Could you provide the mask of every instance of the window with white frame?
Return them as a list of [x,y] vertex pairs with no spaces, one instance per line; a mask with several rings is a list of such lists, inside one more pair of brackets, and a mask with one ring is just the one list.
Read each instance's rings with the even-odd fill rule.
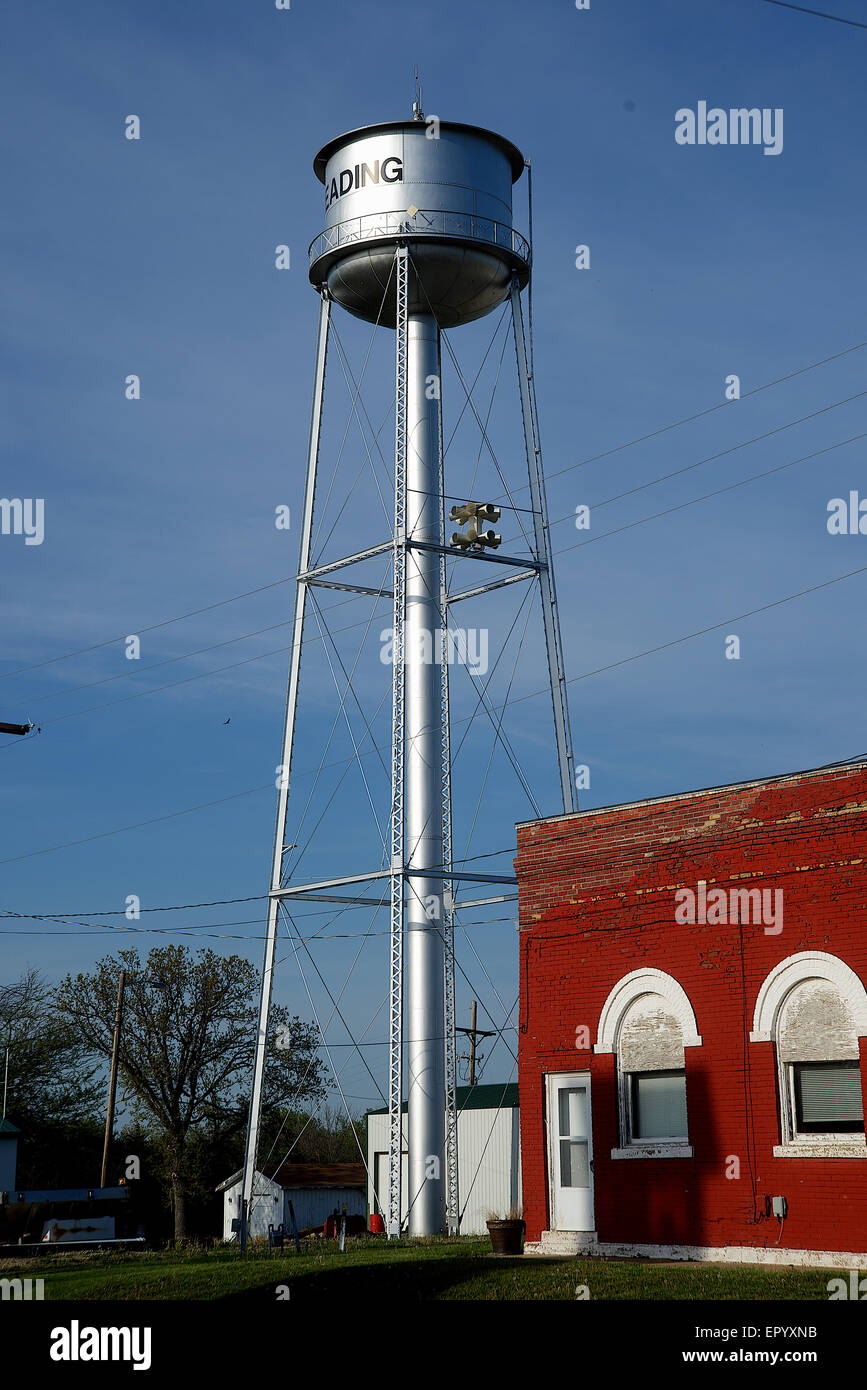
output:
[[685,1143],[688,1136],[686,1101],[686,1076],[685,1069],[657,1072],[634,1072],[630,1074],[628,1096],[628,1142],[641,1142],[677,1139]]
[[835,1133],[862,1133],[864,1129],[860,1063],[855,1060],[832,1062],[794,1062],[790,1067],[794,1129],[796,1135],[805,1135]]
[[773,1150],[775,1157],[867,1157],[858,1038],[867,1035],[867,992],[862,981],[843,960],[823,952],[803,952],[783,960],[766,978],[757,997],[751,1041],[774,1043],[780,1107],[780,1142]]
[[614,1054],[616,1066],[619,1140],[611,1158],[624,1159],[693,1157],[693,1149],[689,1142],[685,1047],[701,1047],[695,1016],[686,992],[672,976],[656,968],[646,967],[623,976],[612,989],[602,1009],[594,1052]]
[[787,994],[778,1013],[776,1037],[782,1107],[782,1143],[814,1144],[851,1143],[854,1135],[865,1137],[858,1040],[850,1010],[837,985],[827,980],[813,978],[797,983]]
[[688,1143],[685,1061],[681,1026],[660,995],[646,993],[630,1005],[622,1018],[618,1042],[618,1071],[620,1078],[621,1143],[624,1147],[673,1144],[680,1146]]

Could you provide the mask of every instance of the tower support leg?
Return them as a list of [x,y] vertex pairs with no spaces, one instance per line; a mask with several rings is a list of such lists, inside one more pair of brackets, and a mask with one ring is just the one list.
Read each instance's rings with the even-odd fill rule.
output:
[[577,809],[572,743],[568,712],[566,681],[552,560],[540,446],[527,355],[518,281],[514,278],[511,289],[511,307],[533,519],[536,559],[545,566],[538,571],[554,721],[555,737],[564,813]]
[[[331,302],[323,295],[320,302],[313,398],[308,444],[307,471],[293,628],[293,635],[280,772],[278,779],[278,799],[270,885],[272,893],[282,888],[290,773],[294,741],[307,591],[307,582],[303,577],[309,569],[315,490],[320,441]],[[252,1203],[255,1167],[259,1140],[268,1028],[279,917],[279,899],[272,896],[269,900],[267,929],[260,992],[260,1002],[252,1087],[248,1119],[242,1187],[240,1246],[245,1251]]]

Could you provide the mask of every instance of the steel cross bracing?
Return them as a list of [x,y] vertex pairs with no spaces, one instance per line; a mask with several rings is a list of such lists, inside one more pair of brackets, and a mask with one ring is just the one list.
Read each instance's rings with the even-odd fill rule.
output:
[[[454,889],[459,882],[514,886],[514,877],[454,870],[452,861],[448,664],[441,664],[440,697],[441,725],[442,865],[418,870],[407,865],[405,837],[405,642],[407,557],[412,548],[439,552],[440,611],[444,628],[449,605],[537,575],[541,590],[557,752],[564,811],[575,809],[574,776],[556,595],[554,586],[533,382],[529,371],[518,284],[512,284],[511,307],[534,526],[533,558],[486,552],[463,553],[444,544],[443,525],[438,539],[419,540],[407,534],[408,398],[410,257],[405,244],[395,252],[396,296],[396,391],[394,532],[391,538],[340,559],[311,567],[312,522],[321,429],[331,305],[326,291],[321,296],[315,380],[308,449],[307,474],[283,750],[253,1086],[244,1167],[241,1243],[245,1242],[258,1142],[279,903],[292,897],[368,906],[374,901],[368,897],[333,894],[330,889],[388,878],[391,916],[390,949],[389,1162],[386,1226],[389,1236],[399,1236],[402,1228],[403,977],[406,894],[415,876],[441,880],[444,985],[445,1087],[445,1201],[448,1230],[459,1228],[458,1196],[454,958]],[[393,599],[394,626],[393,641],[391,861],[386,869],[287,886],[284,875],[288,797],[296,717],[307,586],[316,585]],[[446,594],[447,557],[502,565],[505,577]],[[335,572],[388,552],[393,560],[393,589],[344,582]],[[444,493],[441,403],[439,407],[439,488]],[[464,906],[512,900],[514,895],[502,894],[466,902]]]
[[290,775],[294,741],[307,591],[303,577],[309,567],[317,468],[321,435],[322,413],[330,319],[330,301],[323,293],[320,302],[313,398],[309,434],[304,508],[296,590],[292,648],[282,747],[281,774],[278,780],[278,802],[272,858],[268,918],[262,976],[254,1068],[246,1139],[242,1190],[240,1246],[245,1251],[259,1140],[264,1076],[280,902],[274,891],[282,888]]
[[553,570],[539,435],[529,374],[518,278],[514,277],[511,288],[511,305],[534,530],[535,547],[541,598],[554,720],[556,746],[564,813],[577,809],[572,742],[568,713],[566,679]]
[[[352,875],[336,877],[297,885],[286,886],[272,891],[268,896],[279,898],[290,898],[294,896],[309,896],[314,891],[348,884],[366,882],[384,878],[391,878],[393,871],[389,868],[370,871],[363,871]],[[450,869],[446,872],[433,869],[415,869],[404,865],[402,871],[404,878],[424,877],[481,883],[508,884],[516,884],[516,879],[512,876]]]
[[404,633],[406,610],[406,486],[407,430],[408,305],[408,251],[406,245],[398,245],[395,255],[396,282],[395,509],[393,545],[393,647],[391,868],[389,1111],[389,1152],[386,1227],[388,1238],[398,1238],[401,1230],[403,997],[404,853],[404,720],[405,696]]

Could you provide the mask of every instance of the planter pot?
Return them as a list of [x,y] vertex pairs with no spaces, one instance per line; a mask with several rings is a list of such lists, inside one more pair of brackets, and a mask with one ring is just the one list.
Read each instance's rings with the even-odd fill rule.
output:
[[491,1238],[493,1255],[522,1255],[525,1223],[522,1219],[505,1219],[503,1220],[490,1220],[486,1223]]

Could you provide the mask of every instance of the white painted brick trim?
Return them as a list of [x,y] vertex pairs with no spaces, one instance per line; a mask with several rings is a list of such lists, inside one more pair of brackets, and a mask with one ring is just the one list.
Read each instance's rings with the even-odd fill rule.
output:
[[786,1266],[836,1269],[860,1272],[867,1271],[867,1252],[848,1252],[751,1246],[702,1247],[698,1246],[603,1242],[594,1241],[591,1232],[544,1231],[540,1242],[526,1242],[524,1250],[525,1255],[560,1254],[573,1254],[577,1257],[643,1258],[689,1262],[733,1264],[757,1266]]

